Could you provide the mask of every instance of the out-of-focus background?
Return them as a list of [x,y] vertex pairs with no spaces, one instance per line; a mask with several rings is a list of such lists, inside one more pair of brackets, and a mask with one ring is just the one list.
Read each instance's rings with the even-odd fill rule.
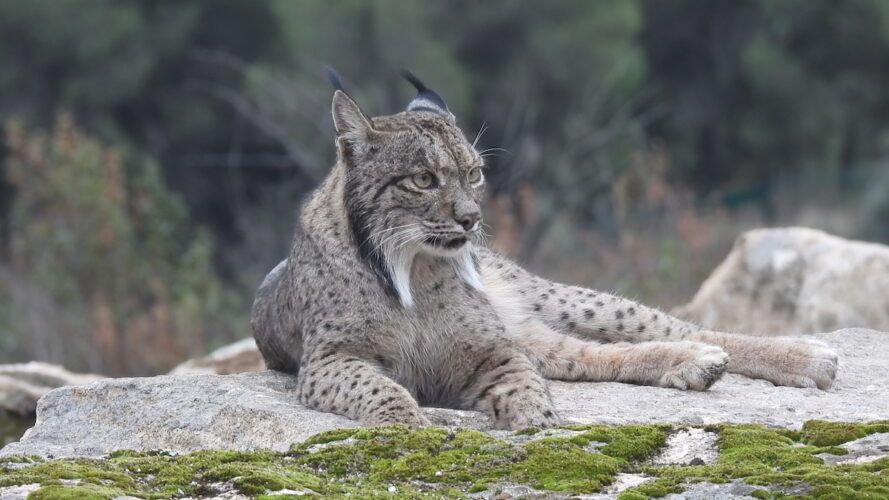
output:
[[882,0],[710,0],[488,1],[156,0],[0,0],[0,363],[42,359],[74,370],[112,375],[162,374],[180,361],[250,334],[247,319],[253,292],[265,273],[286,255],[301,199],[324,177],[333,160],[330,90],[321,70],[328,63],[340,70],[351,93],[370,115],[400,111],[413,93],[397,72],[408,67],[444,96],[466,132],[489,151],[487,221],[493,228],[493,245],[547,277],[618,292],[667,309],[686,302],[744,229],[797,223],[843,236],[889,243],[889,2]]

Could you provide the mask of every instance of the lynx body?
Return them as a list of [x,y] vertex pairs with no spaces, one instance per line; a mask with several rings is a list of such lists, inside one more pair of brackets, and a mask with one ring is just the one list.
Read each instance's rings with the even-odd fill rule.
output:
[[581,381],[616,381],[688,390],[705,390],[726,371],[769,380],[783,386],[829,388],[836,373],[837,355],[819,341],[789,337],[758,337],[709,331],[618,296],[552,282],[536,276],[485,247],[480,239],[480,204],[484,189],[483,161],[439,96],[413,80],[420,93],[405,112],[369,119],[343,90],[335,91],[332,108],[336,133],[337,162],[330,174],[302,208],[291,254],[268,275],[257,293],[252,316],[253,333],[269,368],[297,374],[299,400],[311,408],[344,415],[369,425],[402,423],[414,426],[428,425],[418,405],[425,404],[488,412],[497,428],[547,427],[561,422],[548,394],[546,379]]

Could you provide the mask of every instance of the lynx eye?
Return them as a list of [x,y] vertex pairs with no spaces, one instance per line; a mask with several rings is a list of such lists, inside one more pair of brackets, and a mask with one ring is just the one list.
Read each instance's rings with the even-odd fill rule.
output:
[[428,172],[417,174],[412,177],[413,182],[418,188],[423,189],[429,189],[433,187],[435,183],[435,178],[432,174]]
[[467,179],[471,184],[475,184],[479,183],[482,179],[482,173],[480,167],[474,167],[468,171],[467,175]]

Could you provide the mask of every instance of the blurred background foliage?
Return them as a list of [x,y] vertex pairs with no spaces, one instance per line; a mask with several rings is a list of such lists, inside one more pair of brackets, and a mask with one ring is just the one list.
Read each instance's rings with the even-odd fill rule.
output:
[[798,224],[822,228],[844,236],[889,242],[889,3],[882,0],[576,0],[408,1],[237,0],[0,0],[0,123],[4,123],[0,165],[0,362],[39,359],[112,375],[159,373],[187,357],[249,334],[246,318],[252,294],[265,272],[286,255],[300,201],[327,172],[333,159],[330,92],[321,71],[329,63],[344,75],[348,89],[369,114],[389,114],[402,109],[412,93],[397,71],[408,67],[443,94],[469,137],[484,129],[479,144],[487,153],[490,198],[486,211],[496,247],[552,278],[613,290],[668,308],[686,301],[742,230],[763,225]]

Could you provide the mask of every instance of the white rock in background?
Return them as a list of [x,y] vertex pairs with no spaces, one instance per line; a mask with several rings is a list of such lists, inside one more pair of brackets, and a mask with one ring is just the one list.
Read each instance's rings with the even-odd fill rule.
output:
[[248,338],[215,350],[203,357],[189,360],[179,365],[169,373],[174,374],[197,373],[222,374],[221,375],[238,373],[262,371],[266,369],[265,364],[253,338]]
[[27,382],[15,379],[4,375],[0,375],[0,409],[0,413],[4,412],[20,416],[28,416],[34,414],[38,400],[44,395],[52,389],[42,386],[36,386]]
[[[355,422],[340,416],[309,410],[296,401],[295,376],[267,371],[232,375],[200,374],[102,380],[87,386],[68,387],[52,391],[38,402],[37,423],[21,440],[0,450],[0,455],[25,454],[64,456],[98,456],[117,449],[188,451],[208,448],[241,450],[259,448],[284,450],[316,433],[330,429],[357,426]],[[614,383],[581,383],[549,382],[556,407],[569,422],[622,424],[629,423],[702,424],[725,422],[749,422],[797,428],[808,419],[821,419],[856,422],[884,419],[889,415],[889,398],[876,396],[889,393],[889,341],[888,333],[859,329],[849,329],[815,336],[836,348],[841,357],[837,381],[831,391],[776,387],[767,382],[728,374],[706,392],[685,391]],[[437,425],[460,425],[489,431],[489,419],[476,412],[425,408],[426,415]]]
[[0,410],[16,415],[27,416],[33,414],[38,400],[49,391],[58,387],[91,383],[104,378],[98,375],[73,373],[59,366],[41,362],[24,363],[0,365]]
[[703,284],[690,303],[675,310],[675,314],[708,328],[764,335],[782,335],[832,331],[841,328],[862,327],[889,331],[889,246],[842,239],[817,230],[802,228],[755,229],[742,235],[736,242],[731,252]]

